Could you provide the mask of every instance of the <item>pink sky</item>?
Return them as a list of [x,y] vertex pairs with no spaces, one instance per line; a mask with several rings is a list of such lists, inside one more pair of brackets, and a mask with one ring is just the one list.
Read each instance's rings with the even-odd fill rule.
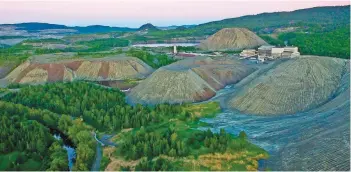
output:
[[71,25],[90,25],[97,24],[101,25],[120,26],[136,27],[149,22],[155,25],[160,26],[191,24],[198,24],[210,21],[242,16],[252,14],[256,14],[264,12],[288,11],[319,6],[350,5],[350,1],[322,1],[312,0],[308,1],[294,0],[267,1],[261,0],[244,1],[234,0],[94,0],[35,0],[0,0],[0,23],[37,22],[44,22]]

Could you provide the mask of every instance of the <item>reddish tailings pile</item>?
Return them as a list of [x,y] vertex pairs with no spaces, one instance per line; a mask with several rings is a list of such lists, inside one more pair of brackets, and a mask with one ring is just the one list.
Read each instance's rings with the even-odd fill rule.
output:
[[153,69],[142,61],[136,58],[130,57],[120,57],[112,58],[114,57],[106,59],[80,59],[57,62],[47,63],[30,62],[26,62],[22,64],[12,71],[6,78],[9,82],[26,83],[34,84],[39,83],[62,81],[82,80],[99,81],[117,80],[130,79],[140,79],[145,77],[152,73]]

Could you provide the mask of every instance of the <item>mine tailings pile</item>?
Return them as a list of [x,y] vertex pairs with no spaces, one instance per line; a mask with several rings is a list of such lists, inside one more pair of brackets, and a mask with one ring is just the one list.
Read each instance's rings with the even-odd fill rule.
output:
[[63,81],[83,80],[94,81],[109,81],[113,80],[136,79],[141,79],[146,77],[153,72],[153,69],[141,60],[133,57],[111,56],[113,57],[109,57],[90,59],[75,59],[41,63],[36,61],[36,62],[27,61],[16,68],[4,79],[8,80],[11,83],[20,83],[37,84],[50,82]]
[[295,59],[279,60],[254,72],[230,88],[222,90],[227,94],[211,99],[211,101],[220,101],[224,111],[214,118],[201,120],[208,123],[213,130],[218,131],[223,128],[228,132],[235,135],[244,130],[251,142],[269,151],[270,157],[263,165],[273,170],[296,171],[313,171],[326,170],[348,171],[350,167],[350,73],[349,60],[340,59],[329,57],[307,56],[301,56]]
[[228,106],[246,113],[262,115],[292,114],[312,109],[328,101],[335,93],[341,82],[341,78],[347,69],[348,65],[346,60],[328,57],[302,56],[300,58],[292,59],[279,65],[275,68],[262,75],[238,91],[237,95],[229,100]]
[[255,69],[244,64],[232,58],[221,57],[213,59],[209,57],[197,57],[199,58],[182,60],[167,66],[162,67],[157,70],[146,79],[139,83],[140,84],[133,88],[127,98],[130,103],[152,104],[167,103],[173,103],[196,102],[207,100],[216,95],[216,91],[227,86],[225,85],[236,83],[254,71]]
[[250,48],[254,48],[258,47],[262,45],[269,45],[264,40],[251,31],[245,28],[224,28],[200,43],[200,48],[204,50],[216,51],[235,50],[241,50]]

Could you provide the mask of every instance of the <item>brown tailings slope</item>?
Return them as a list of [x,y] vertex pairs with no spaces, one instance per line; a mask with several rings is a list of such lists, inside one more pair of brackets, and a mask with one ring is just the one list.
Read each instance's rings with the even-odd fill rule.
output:
[[115,80],[134,79],[141,79],[147,77],[151,72],[152,74],[153,69],[142,61],[138,59],[133,57],[113,56],[109,57],[94,59],[78,59],[64,60],[47,63],[41,63],[37,61],[28,61],[22,64],[12,71],[6,78],[10,82],[25,83],[29,83],[33,84],[40,83],[62,81],[82,80],[101,81]]
[[251,82],[229,101],[229,106],[246,113],[263,115],[286,114],[290,114],[305,111],[320,105],[332,98],[341,82],[341,78],[347,69],[348,64],[347,60],[333,58],[329,57],[307,56],[302,56],[299,58],[289,60],[275,67]]
[[129,102],[134,103],[148,104],[171,103],[196,102],[207,100],[215,95],[216,91],[224,87],[228,84],[232,84],[237,82],[254,71],[254,69],[243,64],[242,63],[231,58],[219,58],[213,59],[209,57],[199,57],[195,59],[186,59],[161,68],[156,71],[150,76],[135,87],[131,91],[127,98]]
[[200,48],[206,50],[216,51],[217,50],[240,50],[248,48],[254,48],[263,45],[269,45],[264,40],[251,31],[245,28],[224,28],[213,35],[211,36],[200,44]]

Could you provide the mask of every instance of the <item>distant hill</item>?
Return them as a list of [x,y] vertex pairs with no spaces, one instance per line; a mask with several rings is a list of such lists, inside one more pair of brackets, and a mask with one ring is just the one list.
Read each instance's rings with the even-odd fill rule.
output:
[[323,32],[331,31],[333,30],[350,24],[350,5],[346,6],[340,6],[318,7],[298,10],[287,12],[283,12],[263,13],[255,15],[248,15],[240,17],[226,19],[218,21],[209,22],[185,29],[178,29],[162,31],[156,34],[150,33],[150,36],[161,36],[165,38],[175,37],[196,36],[200,36],[211,35],[224,28],[239,27],[247,28],[254,32],[259,33],[269,33],[273,32],[276,28],[287,27],[305,27],[310,28],[314,31]]
[[196,26],[198,25],[184,25],[176,26],[178,25],[173,25],[171,26],[162,26],[164,27],[157,26],[158,29],[163,30],[169,30],[181,28],[183,29],[184,27],[184,29],[191,28]]
[[25,23],[11,24],[16,27],[17,27],[17,30],[22,30],[33,31],[37,30],[54,29],[68,29],[70,28],[64,25],[53,24],[45,23],[31,22],[29,23]]
[[34,22],[30,22],[28,23],[8,24],[1,24],[0,26],[12,26],[16,27],[17,30],[24,30],[32,32],[49,29],[72,29],[76,30],[81,33],[97,33],[102,32],[121,31],[134,31],[138,29],[136,29],[125,27],[114,27],[98,25],[84,26],[86,27],[80,26],[72,26],[74,27],[56,24],[42,23]]
[[150,23],[148,23],[143,25],[137,30],[142,31],[147,31],[145,30],[150,31],[154,31],[161,30],[159,29]]
[[120,31],[136,31],[137,29],[125,27],[114,27],[98,25],[91,25],[93,26],[81,27],[73,27],[73,29],[75,29],[82,33],[92,33],[103,32]]
[[285,12],[263,13],[255,15],[250,15],[234,18],[227,19],[201,24],[193,28],[196,30],[200,30],[207,34],[212,34],[219,30],[223,28],[230,27],[245,27],[257,32],[263,29],[272,27],[275,28],[283,26],[298,25],[306,26],[306,24],[316,25],[320,26],[325,27],[326,30],[331,30],[337,27],[349,24],[350,22],[350,5],[346,6],[317,7],[305,9],[297,10],[289,12]]

